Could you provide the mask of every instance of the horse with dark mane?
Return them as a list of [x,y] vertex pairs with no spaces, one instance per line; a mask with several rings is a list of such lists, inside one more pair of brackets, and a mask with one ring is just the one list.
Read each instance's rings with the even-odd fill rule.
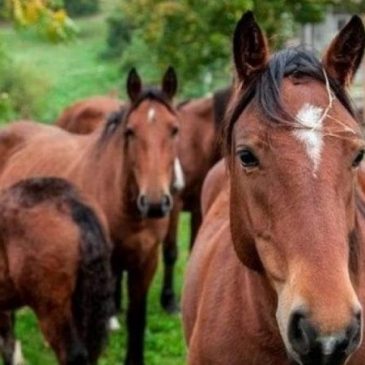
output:
[[0,132],[0,187],[6,187],[23,178],[41,176],[57,176],[65,178],[74,183],[90,202],[104,214],[114,247],[112,256],[113,272],[116,277],[120,277],[122,272],[126,271],[128,275],[128,294],[129,298],[127,314],[128,340],[126,364],[143,365],[144,332],[146,321],[146,300],[148,290],[157,266],[159,246],[166,234],[168,223],[168,215],[172,207],[171,189],[174,182],[174,165],[176,160],[179,129],[179,120],[171,101],[177,89],[177,82],[174,70],[170,67],[163,78],[161,89],[143,89],[141,80],[135,69],[130,72],[127,83],[127,89],[130,101],[93,132],[86,135],[72,134],[57,127],[28,122],[14,123]]
[[[0,193],[0,311],[7,311],[29,306],[36,314],[41,330],[61,365],[89,365],[96,364],[107,337],[107,325],[113,306],[110,263],[111,245],[97,215],[75,188],[63,179],[53,178],[36,178],[21,181]],[[0,336],[2,340],[1,350],[5,365],[17,364],[13,354],[15,344],[11,316],[6,312],[1,312]]]
[[233,40],[233,53],[237,79],[226,121],[224,140],[225,161],[216,166],[207,177],[202,196],[204,218],[188,266],[183,299],[183,320],[189,349],[188,364],[273,365],[361,365],[365,363],[365,346],[362,342],[365,268],[363,250],[365,234],[364,195],[357,183],[358,168],[364,155],[364,142],[359,125],[345,89],[353,78],[362,58],[365,44],[365,32],[361,19],[355,15],[335,38],[321,62],[311,52],[301,49],[286,49],[269,56],[266,40],[251,12],[247,12],[237,24]]
[[[178,308],[173,282],[174,267],[176,262],[178,249],[177,242],[177,232],[179,213],[183,210],[191,213],[191,229],[190,246],[192,246],[201,223],[200,200],[201,190],[205,177],[209,170],[221,157],[221,152],[217,142],[219,133],[222,127],[223,116],[231,93],[231,87],[216,91],[212,96],[182,102],[177,107],[180,124],[178,155],[179,159],[177,167],[176,175],[180,177],[175,196],[174,204],[170,219],[169,229],[163,245],[164,271],[163,287],[161,294],[161,305],[167,312],[172,313],[176,312]],[[98,96],[79,101],[64,110],[56,122],[58,126],[71,132],[81,134],[86,134],[91,132],[107,118],[119,109],[122,102],[114,98]]]

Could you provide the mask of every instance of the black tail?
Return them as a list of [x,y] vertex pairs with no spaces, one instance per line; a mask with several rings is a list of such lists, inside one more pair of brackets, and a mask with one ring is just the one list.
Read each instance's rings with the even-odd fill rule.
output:
[[98,219],[92,209],[77,200],[72,200],[71,205],[71,210],[74,222],[80,227],[81,237],[81,244],[80,249],[81,259],[79,267],[76,289],[73,298],[73,307],[75,320],[81,337],[88,351],[91,364],[95,364],[106,342],[108,333],[107,327],[108,321],[113,311],[113,295],[112,280],[110,264],[110,248],[106,237]]

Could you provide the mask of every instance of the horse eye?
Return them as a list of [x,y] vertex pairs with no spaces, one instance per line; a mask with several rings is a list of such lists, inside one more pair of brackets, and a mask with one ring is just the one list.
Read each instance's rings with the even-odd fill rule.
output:
[[177,127],[173,127],[171,131],[172,138],[173,137],[174,137],[178,134],[179,130],[179,128]]
[[131,128],[126,128],[125,132],[124,133],[125,137],[128,138],[133,137],[135,135],[133,129]]
[[242,165],[247,168],[251,168],[259,166],[259,161],[256,157],[250,150],[246,149],[242,150],[241,149],[238,153],[238,156],[240,160]]
[[357,155],[352,164],[353,167],[358,167],[362,161],[364,156],[365,151],[363,150],[361,150]]

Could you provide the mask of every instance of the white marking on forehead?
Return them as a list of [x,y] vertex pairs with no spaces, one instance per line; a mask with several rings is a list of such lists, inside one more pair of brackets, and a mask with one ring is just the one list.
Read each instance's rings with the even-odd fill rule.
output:
[[320,163],[321,155],[323,144],[323,133],[322,129],[323,115],[323,108],[306,103],[302,107],[299,111],[296,117],[297,122],[303,126],[303,129],[299,128],[293,132],[294,136],[299,140],[305,145],[306,151],[309,157],[313,163],[313,168],[314,174],[318,168]]
[[153,122],[155,119],[156,113],[155,109],[151,107],[148,111],[148,122]]
[[183,189],[185,186],[185,180],[183,170],[179,159],[177,158],[175,158],[174,165],[174,181],[173,185],[176,190],[179,191],[183,190]]

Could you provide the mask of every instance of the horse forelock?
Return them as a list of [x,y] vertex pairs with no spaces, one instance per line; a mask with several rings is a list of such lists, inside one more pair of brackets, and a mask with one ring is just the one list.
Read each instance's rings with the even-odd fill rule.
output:
[[223,136],[224,140],[224,152],[229,155],[231,153],[233,129],[240,116],[251,103],[259,110],[263,116],[264,121],[272,125],[283,126],[287,127],[295,123],[296,117],[290,114],[283,104],[281,97],[281,85],[284,78],[290,76],[294,76],[298,78],[305,77],[309,77],[326,85],[326,78],[328,78],[329,86],[334,95],[341,103],[354,119],[358,120],[352,103],[349,96],[344,88],[335,80],[327,76],[324,71],[322,64],[316,56],[311,52],[299,47],[297,48],[291,48],[280,51],[274,54],[269,61],[265,69],[255,77],[246,85],[233,92],[229,110],[227,110],[225,117],[225,123]]
[[128,119],[129,115],[140,106],[143,102],[147,100],[156,101],[161,104],[168,109],[170,113],[176,114],[175,110],[171,102],[167,96],[164,92],[156,88],[148,88],[143,91],[139,96],[137,100],[132,103],[126,104],[122,106],[118,111],[111,113],[107,116],[105,126],[102,135],[102,139],[111,134],[121,125],[125,124]]

